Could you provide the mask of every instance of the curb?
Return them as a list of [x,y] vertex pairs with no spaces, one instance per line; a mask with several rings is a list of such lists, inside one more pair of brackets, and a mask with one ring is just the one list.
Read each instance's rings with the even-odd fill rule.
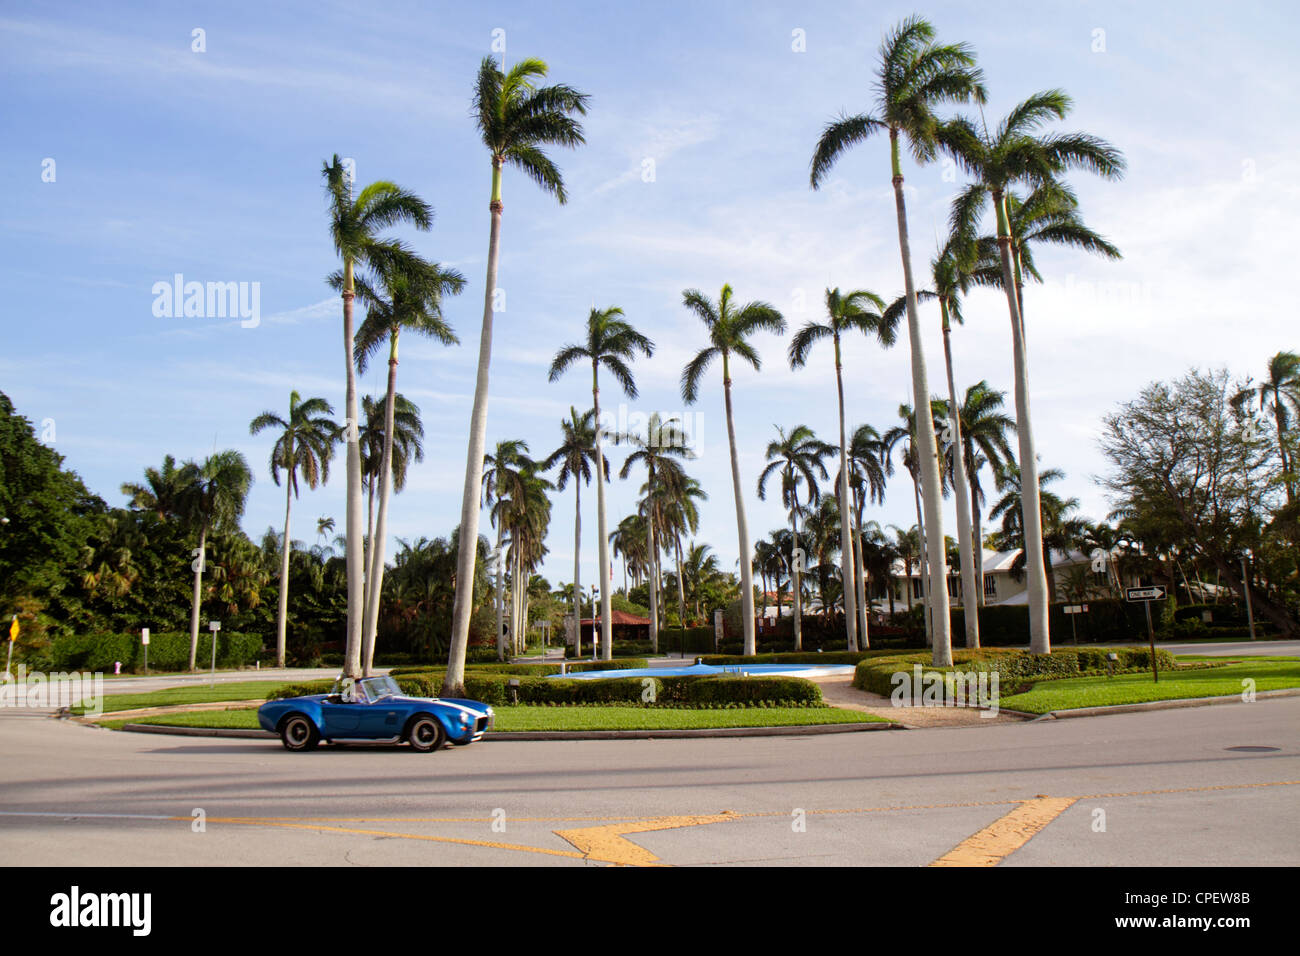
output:
[[[796,726],[700,729],[628,730],[504,732],[490,732],[479,742],[498,741],[615,740],[632,739],[753,737],[776,736],[818,735],[906,729],[901,724],[874,722]],[[262,730],[206,728],[127,723],[120,730],[130,732],[187,736],[277,740],[277,735]]]
[[[1192,707],[1248,703],[1241,699],[1238,694],[1214,697],[1174,699],[1131,704],[1053,711],[1040,715],[1030,715],[1034,720],[1075,718]],[[1300,688],[1289,688],[1270,691],[1256,692],[1256,700],[1300,696]]]

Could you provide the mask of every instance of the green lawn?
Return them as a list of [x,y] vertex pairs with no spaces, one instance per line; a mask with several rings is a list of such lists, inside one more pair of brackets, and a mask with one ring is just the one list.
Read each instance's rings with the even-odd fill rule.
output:
[[1115,677],[1080,677],[1039,682],[1026,693],[1000,697],[999,706],[1040,715],[1051,711],[1162,700],[1240,695],[1243,690],[1242,679],[1254,678],[1256,691],[1300,687],[1300,660],[1257,658],[1210,669],[1201,668],[1184,672],[1161,671],[1159,683],[1153,682],[1150,672],[1120,675]]
[[[116,694],[103,696],[103,710],[107,712],[159,706],[259,699],[263,699],[273,690],[287,684],[284,680],[217,683],[212,688],[205,684],[196,684],[139,694]],[[74,712],[80,713],[82,708],[74,708]]]
[[[523,706],[497,708],[495,729],[499,731],[582,730],[642,730],[785,726],[802,726],[819,724],[885,722],[881,717],[829,707],[786,708],[746,708],[704,710],[605,706],[595,707]],[[178,726],[257,729],[256,708],[211,711],[101,722],[103,726],[118,729],[126,722]]]

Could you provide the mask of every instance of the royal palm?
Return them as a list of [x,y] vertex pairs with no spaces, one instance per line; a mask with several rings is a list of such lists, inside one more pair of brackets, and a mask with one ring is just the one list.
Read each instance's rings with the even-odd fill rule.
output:
[[734,301],[731,285],[724,285],[715,304],[696,289],[683,292],[684,305],[705,324],[710,344],[699,352],[684,368],[681,378],[681,393],[687,404],[695,404],[704,374],[716,358],[721,360],[725,413],[729,443],[741,573],[742,625],[744,634],[743,653],[750,656],[756,652],[754,602],[749,536],[744,506],[744,492],[739,466],[732,398],[731,360],[733,356],[758,370],[762,367],[759,355],[749,340],[756,332],[765,331],[779,334],[785,332],[785,322],[779,311],[761,300],[737,305]]
[[[560,465],[556,481],[557,490],[565,490],[567,483],[572,479],[575,493],[574,554],[574,575],[573,579],[574,617],[576,632],[576,656],[581,657],[580,559],[581,539],[581,486],[591,482],[593,464],[597,454],[596,418],[594,410],[589,410],[580,416],[575,408],[571,407],[570,418],[561,422],[563,437],[562,444],[545,461],[542,466],[546,471]],[[602,459],[598,472],[608,481],[608,460]],[[626,554],[626,543],[622,549]]]
[[[843,516],[851,515],[842,366],[842,335],[854,330],[877,339],[883,347],[891,347],[895,340],[896,323],[887,321],[882,315],[885,308],[883,300],[877,294],[864,290],[856,290],[845,295],[837,288],[825,290],[827,322],[809,322],[793,338],[788,352],[792,369],[805,366],[812,347],[818,341],[828,338],[833,342],[839,422],[839,473],[837,481],[840,511]],[[852,521],[842,520],[841,574],[844,585],[844,601],[848,650],[858,650],[857,593]],[[860,643],[864,649],[870,645],[865,629]]]
[[[505,72],[489,57],[484,57],[479,68],[472,107],[481,138],[490,155],[492,178],[489,207],[491,220],[484,303],[473,408],[470,423],[461,513],[457,581],[472,582],[477,552],[481,474],[486,441],[489,376],[502,218],[502,173],[506,164],[518,169],[563,204],[568,198],[560,171],[541,148],[548,145],[574,147],[584,142],[582,127],[572,114],[585,114],[587,97],[565,85],[539,86],[538,81],[546,77],[549,67],[537,58],[524,59]],[[449,694],[462,688],[473,601],[471,586],[456,590],[448,664],[442,691]]]
[[[810,178],[813,188],[819,187],[842,152],[878,133],[888,133],[900,252],[903,268],[910,349],[914,406],[924,407],[930,399],[912,271],[901,161],[903,139],[918,164],[934,159],[942,126],[933,109],[944,103],[985,100],[981,72],[975,67],[973,52],[964,44],[937,44],[934,29],[927,21],[912,16],[898,25],[882,42],[876,86],[877,100],[874,113],[840,117],[823,131],[812,160]],[[926,520],[933,533],[927,543],[931,577],[942,582],[946,577],[941,518],[939,462],[932,421],[922,415],[917,433],[918,461]],[[935,664],[951,665],[951,654],[946,589],[940,589],[933,602],[939,639],[935,643]]]
[[367,316],[357,333],[354,349],[359,372],[364,373],[369,360],[387,343],[389,347],[382,448],[378,470],[379,497],[377,522],[369,539],[368,566],[362,653],[364,674],[371,674],[383,580],[387,513],[392,484],[396,383],[399,360],[399,339],[403,329],[435,339],[444,345],[458,344],[458,340],[443,317],[442,297],[459,293],[466,282],[459,272],[417,259],[407,262],[386,265],[378,271],[378,283],[372,285],[359,279],[356,284],[363,300],[368,306]]
[[299,495],[299,475],[311,490],[327,481],[330,460],[333,454],[339,426],[329,418],[334,413],[331,405],[323,398],[312,398],[302,401],[297,391],[291,391],[288,415],[284,418],[272,411],[266,411],[250,422],[250,435],[272,427],[278,433],[270,455],[271,476],[276,485],[280,485],[280,470],[285,470],[286,502],[284,531],[281,546],[279,588],[277,615],[277,667],[286,667],[287,617],[289,581],[289,562],[291,546],[290,517],[292,500]]
[[801,577],[805,563],[797,557],[800,549],[798,519],[803,510],[798,496],[801,482],[807,489],[806,504],[816,505],[821,499],[818,477],[825,480],[828,474],[822,460],[833,450],[830,446],[816,438],[811,429],[804,425],[796,425],[788,434],[778,425],[778,439],[768,443],[765,454],[768,463],[760,475],[757,487],[759,499],[765,501],[767,480],[778,472],[781,477],[781,499],[790,516],[792,539],[795,558],[793,570],[794,587],[793,636],[795,650],[801,650]]
[[638,393],[629,365],[638,352],[648,357],[653,354],[653,343],[624,320],[622,308],[612,306],[603,310],[591,309],[587,321],[587,335],[584,343],[567,345],[557,353],[550,368],[549,377],[551,382],[557,381],[569,367],[577,363],[590,362],[592,374],[593,413],[596,430],[595,461],[597,469],[597,509],[600,588],[601,653],[604,660],[612,659],[612,623],[610,599],[609,549],[606,522],[603,458],[601,438],[599,371],[602,366],[613,376],[628,398],[635,399]]
[[1116,148],[1087,133],[1039,135],[1043,124],[1066,116],[1072,102],[1062,91],[1052,90],[1036,94],[1013,108],[994,131],[965,118],[946,123],[942,135],[945,147],[975,178],[975,183],[960,194],[951,213],[953,232],[974,238],[981,211],[988,200],[993,204],[1002,281],[1012,328],[1015,397],[1020,467],[1024,470],[1023,519],[1027,565],[1031,653],[1050,654],[1049,604],[1051,599],[1042,554],[1042,519],[1038,488],[1037,464],[1030,409],[1027,353],[1012,255],[1012,238],[1006,198],[1016,184],[1052,188],[1060,174],[1074,168],[1086,169],[1111,180],[1122,175],[1125,163]]
[[376,270],[409,261],[412,257],[397,240],[378,238],[379,231],[405,222],[425,230],[431,225],[432,211],[420,198],[388,181],[373,182],[353,198],[353,183],[345,163],[337,155],[322,169],[330,206],[330,229],[336,253],[342,258],[343,333],[346,371],[345,417],[346,463],[346,555],[348,590],[347,634],[344,671],[347,676],[360,677],[365,572],[362,545],[362,472],[358,429],[359,416],[354,359],[354,321],[355,273],[358,265]]
[[185,466],[188,486],[185,493],[184,513],[191,525],[198,528],[198,545],[193,563],[194,579],[190,629],[191,635],[188,669],[195,670],[197,652],[202,579],[205,568],[207,539],[210,532],[234,531],[238,529],[238,522],[243,513],[249,488],[254,480],[243,454],[233,450],[216,452],[201,464],[189,463]]

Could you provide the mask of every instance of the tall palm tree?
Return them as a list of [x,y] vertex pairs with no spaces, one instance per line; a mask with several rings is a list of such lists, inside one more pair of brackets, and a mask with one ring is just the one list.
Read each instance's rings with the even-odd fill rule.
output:
[[[952,483],[956,492],[956,506],[958,529],[958,547],[963,607],[968,610],[964,615],[965,644],[969,648],[980,647],[978,611],[980,588],[978,578],[982,571],[982,553],[972,538],[971,500],[969,496],[965,455],[953,453],[964,446],[959,412],[946,416],[940,443],[944,464],[952,470]],[[939,304],[943,340],[949,409],[959,409],[953,367],[951,337],[951,322],[963,323],[961,299],[972,283],[971,270],[975,267],[977,254],[975,242],[965,235],[953,234],[931,262],[932,289],[918,290],[917,299],[934,300]],[[890,307],[893,314],[900,314],[905,309],[905,300],[901,298]]]
[[985,380],[967,388],[959,414],[965,469],[969,483],[973,517],[973,550],[979,557],[981,570],[978,580],[978,599],[980,607],[985,605],[985,594],[982,570],[983,550],[983,538],[981,518],[985,498],[979,478],[983,466],[987,465],[996,473],[1005,466],[1015,461],[1006,435],[1015,428],[1015,421],[1001,411],[1006,393],[993,390]]
[[[597,456],[596,413],[593,408],[580,416],[572,405],[570,419],[561,423],[563,442],[544,462],[542,468],[548,471],[559,464],[560,468],[556,481],[557,490],[564,490],[569,480],[573,480],[575,492],[574,564],[573,592],[574,598],[574,617],[576,632],[576,656],[581,658],[581,615],[580,611],[581,485],[591,483],[592,464]],[[597,472],[608,480],[608,460],[603,458]]]
[[[386,426],[387,412],[386,403],[368,395],[361,397],[362,423],[358,433],[361,451],[363,487],[366,500],[366,529],[364,554],[368,556],[375,534],[375,503],[381,472],[386,435],[389,430]],[[404,490],[408,470],[411,463],[423,461],[424,455],[423,443],[424,430],[419,407],[400,393],[395,393],[392,426],[393,441],[391,448],[389,472],[392,491],[398,493]]]
[[638,352],[647,357],[653,356],[654,343],[623,319],[623,310],[615,305],[602,310],[592,307],[588,317],[586,343],[565,345],[555,356],[549,374],[549,381],[556,382],[569,367],[578,362],[590,362],[592,371],[592,386],[597,476],[598,545],[601,604],[601,648],[603,660],[612,660],[612,620],[610,598],[609,547],[606,519],[602,441],[603,428],[600,417],[599,370],[602,365],[612,374],[628,398],[636,399],[638,392],[629,365]]
[[481,483],[484,503],[491,509],[490,518],[497,531],[494,574],[495,586],[496,641],[499,660],[505,659],[504,596],[505,562],[504,539],[507,522],[507,504],[512,498],[520,496],[523,485],[522,475],[530,460],[527,456],[529,449],[525,441],[516,439],[498,442],[495,453],[485,455]]
[[958,118],[947,123],[941,136],[946,150],[977,179],[956,198],[951,215],[953,231],[972,238],[977,234],[976,225],[988,199],[993,203],[1002,279],[1012,330],[1016,410],[1020,466],[1024,469],[1023,520],[1026,543],[1031,654],[1050,654],[1049,593],[1045,567],[1042,558],[1042,515],[1038,492],[1037,465],[1029,403],[1028,362],[1013,263],[1007,194],[1016,184],[1051,188],[1060,174],[1074,168],[1087,169],[1109,180],[1121,177],[1126,164],[1118,150],[1101,139],[1083,133],[1039,135],[1040,128],[1051,120],[1065,118],[1071,106],[1070,98],[1059,89],[1038,93],[1013,108],[992,133],[968,119]]
[[231,449],[210,455],[201,465],[190,461],[184,468],[187,478],[184,512],[190,524],[198,529],[198,546],[193,567],[194,579],[190,629],[191,633],[189,669],[194,670],[196,665],[202,580],[205,568],[207,539],[210,531],[238,530],[238,519],[242,516],[253,475],[243,454]]
[[[852,495],[853,544],[857,593],[857,604],[862,620],[863,633],[866,633],[869,609],[869,599],[866,582],[868,569],[864,561],[862,544],[866,529],[863,522],[863,511],[868,500],[884,504],[887,478],[882,458],[884,447],[880,435],[874,427],[865,423],[854,430],[849,442],[847,457],[849,472],[849,485]],[[888,581],[889,575],[887,570],[883,580]]]
[[[1023,289],[1025,275],[1040,283],[1044,280],[1035,265],[1033,250],[1040,245],[1053,245],[1091,252],[1112,260],[1121,259],[1122,255],[1116,247],[1085,224],[1077,210],[1077,198],[1065,184],[1052,179],[1037,186],[1023,200],[1011,189],[1004,196],[1017,303],[1023,333],[1025,315]],[[981,237],[976,243],[977,263],[970,274],[975,283],[1001,288],[1003,279],[998,242],[995,234]]]
[[277,625],[277,667],[286,667],[287,617],[288,606],[291,502],[299,494],[298,477],[300,472],[309,489],[314,489],[327,481],[329,467],[338,433],[338,425],[329,418],[333,413],[332,406],[323,398],[312,398],[302,401],[297,391],[291,391],[288,418],[282,418],[275,412],[267,411],[253,419],[250,425],[250,434],[255,435],[268,428],[275,428],[278,433],[270,455],[270,470],[275,485],[280,485],[280,469],[286,470],[286,498],[285,525],[281,549]]
[[[930,396],[913,280],[903,185],[900,139],[905,139],[917,164],[934,159],[943,127],[933,110],[943,103],[971,101],[983,103],[986,98],[981,72],[975,65],[974,54],[966,44],[939,44],[933,26],[920,17],[910,17],[896,26],[882,41],[876,87],[878,94],[875,114],[842,116],[824,129],[811,162],[810,183],[817,189],[843,151],[877,133],[888,132],[900,251],[903,266],[907,317],[912,363],[913,405],[924,408]],[[946,581],[946,565],[942,542],[939,462],[932,422],[923,414],[918,421],[918,460],[926,520],[932,532],[927,550],[932,580]],[[934,599],[939,641],[935,640],[935,664],[945,666],[952,664],[946,587]]]
[[682,564],[683,556],[681,542],[683,535],[699,533],[699,511],[696,502],[707,500],[708,496],[698,481],[679,471],[673,471],[671,480],[659,485],[664,499],[662,506],[658,509],[663,516],[665,537],[671,539],[677,568],[678,618],[681,628],[686,626],[685,608],[687,600],[683,580]]
[[[813,344],[828,337],[833,341],[839,421],[839,451],[840,466],[837,482],[841,515],[851,516],[842,369],[841,337],[846,332],[855,330],[875,339],[886,349],[895,343],[897,322],[884,318],[885,304],[879,295],[866,290],[857,290],[844,295],[837,289],[826,289],[825,298],[828,319],[825,323],[809,322],[793,337],[789,349],[789,360],[792,368],[804,367]],[[841,556],[848,649],[858,650],[858,589],[854,565],[853,528],[850,519],[841,522],[842,533]],[[863,648],[870,647],[864,624],[861,644]]]
[[1300,354],[1281,350],[1269,360],[1266,378],[1257,386],[1248,385],[1237,392],[1232,399],[1233,406],[1240,411],[1257,401],[1261,412],[1271,409],[1274,419],[1284,484],[1288,505],[1294,503],[1296,476],[1292,473],[1293,465],[1287,447],[1287,436],[1293,416],[1300,415]]
[[430,227],[433,213],[423,200],[391,182],[377,180],[354,197],[351,177],[337,153],[322,171],[330,207],[330,229],[335,251],[342,259],[343,332],[346,370],[345,424],[347,501],[346,552],[348,591],[347,635],[344,672],[349,677],[360,677],[364,604],[364,563],[361,520],[362,479],[359,437],[359,413],[355,375],[353,302],[355,295],[355,271],[358,266],[378,269],[409,261],[410,253],[396,240],[379,238],[380,231],[405,222],[424,230]]
[[[821,493],[817,482],[818,474],[824,481],[828,475],[822,459],[834,452],[833,448],[816,438],[811,429],[804,425],[797,425],[787,434],[781,426],[776,426],[779,438],[767,444],[766,455],[768,463],[760,475],[757,488],[760,501],[766,499],[766,484],[769,477],[779,472],[781,476],[781,498],[790,516],[793,547],[797,553],[799,546],[798,516],[803,512],[799,499],[799,486],[802,482],[807,488],[806,504],[815,505],[820,501]],[[802,649],[801,630],[801,579],[804,562],[796,559],[793,571],[794,584],[793,633],[795,651]]]
[[512,603],[511,636],[515,653],[521,652],[527,627],[529,594],[528,587],[532,573],[540,564],[547,551],[544,542],[549,526],[551,504],[547,493],[555,487],[538,472],[539,464],[527,459],[521,465],[519,488],[513,498],[505,503],[503,518],[510,530],[511,592]]
[[651,583],[648,589],[650,606],[652,650],[657,651],[660,613],[658,593],[660,537],[663,521],[657,510],[659,499],[655,493],[662,481],[674,480],[681,469],[680,461],[693,459],[696,453],[686,445],[677,418],[661,419],[657,412],[649,416],[646,439],[634,434],[620,435],[620,441],[628,441],[637,448],[625,460],[620,471],[620,478],[627,479],[633,468],[639,465],[645,466],[647,477],[645,487],[649,490],[644,499],[643,512],[639,517],[643,520],[646,536],[647,573]]
[[[810,504],[805,510],[805,527],[808,542],[817,562],[814,566],[824,617],[828,627],[833,619],[834,603],[833,586],[834,556],[840,547],[842,523],[837,501],[833,496],[823,496],[815,507]],[[841,598],[847,593],[841,580]]]
[[725,411],[729,442],[740,561],[743,634],[743,651],[745,655],[754,655],[756,648],[752,570],[748,559],[750,548],[735,434],[730,363],[733,355],[751,365],[757,372],[761,367],[761,360],[749,339],[755,332],[764,331],[780,334],[785,332],[785,320],[775,308],[765,302],[755,301],[739,305],[733,303],[733,289],[725,283],[715,304],[697,290],[690,289],[683,292],[684,305],[703,322],[709,335],[710,345],[703,349],[685,366],[681,378],[681,393],[686,404],[693,404],[697,400],[701,379],[714,359],[721,358]]
[[[586,114],[587,96],[565,85],[538,86],[537,81],[547,76],[549,67],[540,59],[523,59],[505,73],[490,56],[483,58],[478,71],[473,106],[478,129],[491,157],[492,183],[489,207],[491,220],[483,315],[474,401],[470,424],[460,526],[457,581],[473,581],[474,574],[481,476],[486,437],[489,374],[502,219],[502,170],[508,164],[520,170],[563,205],[568,200],[560,170],[541,148],[548,145],[575,147],[585,142],[582,127],[572,114]],[[448,665],[442,691],[450,697],[462,689],[473,597],[470,587],[456,591]]]
[[405,262],[386,264],[378,270],[378,281],[374,286],[358,277],[356,286],[368,308],[367,315],[357,334],[354,349],[359,372],[364,373],[368,362],[387,340],[389,348],[382,451],[378,468],[379,500],[377,523],[370,537],[362,652],[363,674],[371,674],[383,580],[387,513],[392,484],[395,406],[399,337],[404,329],[451,346],[459,341],[443,316],[443,296],[459,294],[466,281],[459,272],[415,258]]
[[624,596],[628,595],[627,577],[630,570],[633,582],[638,583],[646,572],[648,558],[645,522],[642,516],[634,514],[622,519],[610,536],[611,554],[616,557],[621,557],[624,565]]
[[[910,405],[901,404],[897,412],[903,424],[890,429],[882,438],[883,460],[887,474],[892,474],[892,451],[897,446],[902,445],[902,463],[912,477],[920,547],[926,558],[921,572],[922,596],[925,608],[927,641],[931,644],[935,666],[940,666],[940,661],[951,656],[950,640],[942,636],[949,633],[947,587],[932,587],[934,581],[946,581],[946,552],[939,538],[940,550],[944,555],[945,576],[939,579],[934,575],[931,544],[941,529],[937,531],[928,522],[928,517],[923,506],[917,447],[918,417]],[[929,419],[933,425],[934,417],[944,415],[946,406],[940,399],[931,399],[931,416],[918,416],[923,420]],[[940,493],[946,493],[946,471],[941,473]]]

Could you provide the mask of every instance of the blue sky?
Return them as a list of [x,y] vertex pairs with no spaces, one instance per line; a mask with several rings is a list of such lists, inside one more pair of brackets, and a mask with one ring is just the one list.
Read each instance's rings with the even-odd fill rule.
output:
[[[1152,380],[1208,364],[1259,375],[1269,354],[1300,346],[1284,277],[1291,272],[1300,201],[1295,15],[1286,4],[1255,7],[1248,18],[1206,3],[967,4],[719,3],[45,4],[8,2],[0,12],[4,183],[0,250],[7,296],[0,352],[0,386],[29,419],[54,422],[53,445],[106,501],[169,452],[182,460],[231,446],[244,452],[258,473],[243,525],[254,536],[283,521],[283,493],[268,476],[269,439],[249,436],[247,422],[264,409],[284,410],[291,388],[344,406],[340,305],[323,280],[338,265],[328,238],[319,167],[333,152],[356,159],[358,180],[391,179],[421,194],[438,212],[433,231],[405,235],[424,254],[465,273],[468,288],[446,308],[463,346],[404,340],[398,388],[423,409],[427,453],[390,509],[394,537],[447,535],[457,520],[485,274],[490,167],[468,111],[473,75],[497,28],[505,31],[507,61],[534,54],[549,61],[552,77],[591,94],[586,147],[557,153],[572,199],[562,208],[517,174],[507,172],[500,277],[507,307],[497,318],[488,442],[522,436],[538,458],[554,450],[568,407],[590,402],[581,373],[549,385],[545,372],[556,349],[580,336],[589,307],[619,304],[658,349],[634,368],[642,391],[628,411],[686,411],[676,387],[682,366],[704,343],[701,326],[680,305],[685,287],[771,301],[794,327],[818,316],[824,287],[869,288],[892,300],[903,288],[884,141],[857,147],[816,194],[807,187],[807,164],[821,127],[840,111],[869,108],[875,51],[886,28],[915,9],[933,20],[942,38],[972,43],[988,78],[990,120],[1033,91],[1060,86],[1076,100],[1065,128],[1092,131],[1123,149],[1130,171],[1119,184],[1074,176],[1084,217],[1126,254],[1118,265],[1058,251],[1038,255],[1047,283],[1025,295],[1035,429],[1043,465],[1068,472],[1060,487],[1096,519],[1108,509],[1092,477],[1105,470],[1095,445],[1099,416]],[[737,424],[751,533],[757,538],[786,520],[774,498],[759,503],[754,488],[775,425],[808,424],[829,441],[837,426],[830,352],[791,373],[781,338],[759,338],[764,370],[735,374]],[[695,473],[710,496],[699,535],[733,568],[737,551],[720,377],[716,369],[693,412],[702,433]],[[910,394],[906,341],[888,352],[861,340],[846,349],[848,420],[887,429]],[[1010,336],[1004,302],[975,293],[953,338],[958,388],[984,378],[1011,394]],[[192,281],[260,282],[262,321],[154,317],[152,285],[179,272]],[[914,267],[922,275],[962,178],[906,165]],[[314,543],[316,516],[344,517],[342,459],[330,484],[296,503],[293,537]],[[545,573],[553,583],[572,577],[572,490],[556,497]],[[909,482],[896,476],[875,519],[908,527],[915,522]],[[595,495],[584,494],[584,581],[595,579]],[[937,313],[923,312],[932,389],[943,384]],[[640,478],[610,487],[609,526],[631,511]],[[384,366],[377,362],[360,381],[363,393],[382,394]],[[205,52],[192,51],[194,29],[204,30]]]

